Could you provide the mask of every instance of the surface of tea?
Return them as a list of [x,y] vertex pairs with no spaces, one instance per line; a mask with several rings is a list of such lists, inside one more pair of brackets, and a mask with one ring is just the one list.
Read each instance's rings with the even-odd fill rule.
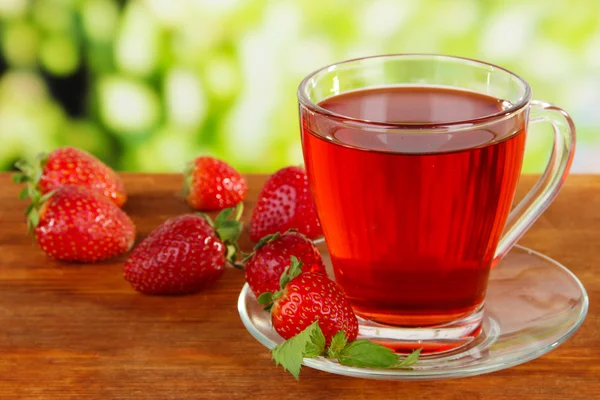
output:
[[[480,306],[484,300],[490,266],[511,206],[521,167],[525,141],[524,120],[492,124],[480,129],[464,130],[456,134],[431,134],[398,130],[366,129],[335,123],[321,114],[302,111],[302,134],[305,162],[320,218],[332,258],[336,279],[344,289],[357,313],[366,318],[385,323],[404,326],[429,326],[445,323],[470,314]],[[328,98],[318,105],[343,116],[386,123],[443,123],[472,120],[498,113],[507,104],[498,99],[470,92],[433,87],[392,87],[357,91]]]
[[322,101],[319,105],[328,110],[347,117],[383,123],[436,123],[440,124],[461,121],[467,121],[495,114],[502,110],[507,103],[501,100],[477,93],[432,86],[399,86],[393,87],[358,90],[331,97]]

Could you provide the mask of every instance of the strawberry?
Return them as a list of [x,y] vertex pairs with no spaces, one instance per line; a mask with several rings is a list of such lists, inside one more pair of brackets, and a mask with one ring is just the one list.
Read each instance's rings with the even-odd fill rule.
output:
[[67,261],[94,262],[111,258],[127,251],[132,247],[135,237],[135,227],[129,217],[109,199],[98,192],[81,186],[68,185],[57,188],[41,197],[40,193],[30,188],[29,192],[33,201],[26,211],[29,229],[33,232],[42,250],[52,258]]
[[232,207],[244,200],[247,190],[247,186],[246,182],[238,171],[224,161],[206,156],[197,158],[189,164],[185,172],[184,195],[188,204],[194,209],[207,211],[212,210],[221,210],[225,208]]
[[265,236],[277,232],[282,233],[290,229],[295,229],[309,238],[314,239],[322,235],[321,227],[317,216],[314,202],[308,184],[308,178],[304,169],[299,167],[291,166],[279,170],[266,181],[259,195],[256,207],[253,212],[250,229],[251,240],[256,241]]
[[278,233],[264,237],[256,244],[253,252],[246,258],[244,267],[246,280],[256,297],[266,292],[274,292],[278,290],[280,277],[289,264],[290,257],[295,256],[302,264],[302,270],[306,272],[310,271],[326,274],[325,268],[320,253],[311,241],[301,234],[294,231],[287,231],[283,235]]
[[[37,165],[32,165],[23,160],[17,162],[15,166],[23,172],[17,174],[12,178],[18,183],[26,183],[37,188],[43,195],[63,185],[76,185],[96,190],[111,200],[119,207],[125,203],[127,197],[122,180],[114,171],[92,155],[80,149],[69,147],[64,147],[55,150],[48,154],[40,154],[37,158]],[[23,196],[26,194],[24,189]]]
[[301,263],[292,255],[290,267],[281,275],[281,289],[274,293],[265,293],[259,297],[259,303],[267,305],[265,309],[270,310],[273,327],[286,341],[274,347],[271,351],[273,360],[298,379],[302,363],[305,358],[324,357],[337,360],[340,364],[348,366],[374,368],[403,368],[414,364],[418,359],[421,349],[417,349],[404,358],[395,353],[392,349],[366,340],[356,340],[358,333],[358,321],[342,291],[335,283],[320,273],[301,271]]
[[273,327],[283,338],[288,339],[299,333],[317,320],[328,344],[338,331],[343,330],[348,340],[355,340],[358,333],[358,321],[344,294],[337,284],[321,273],[315,272],[302,272],[300,263],[297,258],[292,256],[292,261],[291,265],[280,278],[281,289],[274,293],[264,293],[258,298],[260,304],[267,304],[270,309]]
[[124,276],[134,289],[144,294],[163,295],[187,294],[197,292],[213,284],[223,275],[226,261],[234,262],[236,256],[237,246],[236,242],[241,232],[242,226],[239,220],[243,208],[240,202],[233,220],[229,218],[234,212],[233,208],[223,210],[213,222],[207,215],[189,214],[169,219],[157,228],[132,251],[124,266]]

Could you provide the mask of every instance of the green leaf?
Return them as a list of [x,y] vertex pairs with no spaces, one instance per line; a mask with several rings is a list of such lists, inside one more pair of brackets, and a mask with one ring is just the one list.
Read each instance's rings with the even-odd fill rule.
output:
[[313,358],[317,357],[321,355],[325,352],[326,339],[322,331],[317,324],[317,329],[314,330],[310,340],[306,345],[304,357],[307,358]]
[[48,154],[44,153],[39,153],[36,158],[37,158],[40,169],[43,169],[45,166],[48,160]]
[[36,228],[39,223],[39,213],[37,209],[36,208],[32,208],[30,212],[28,214],[29,222],[31,226],[31,227]]
[[29,204],[24,213],[27,216],[31,213],[35,206],[36,205],[32,203],[30,204]]
[[417,362],[420,355],[422,349],[418,349],[412,352],[412,353],[402,360],[401,360],[393,367],[397,368],[406,367],[414,364]]
[[347,338],[344,331],[340,329],[333,337],[330,345],[328,349],[328,358],[337,358],[340,352],[346,347],[347,343]]
[[235,229],[238,231],[242,230],[241,229],[241,224],[239,221],[231,220],[224,220],[226,221],[221,221],[221,223],[217,225],[216,223],[215,226],[217,230],[222,229]]
[[28,187],[24,187],[20,192],[18,196],[19,199],[21,200],[25,200],[29,195],[29,189]]
[[290,261],[291,261],[289,273],[290,280],[291,280],[300,275],[301,272],[302,262],[298,260],[298,258],[294,256],[290,256]]
[[240,222],[232,220],[228,220],[218,224],[215,228],[216,232],[222,241],[227,244],[231,243],[236,242],[241,234],[242,230],[242,225]]
[[15,173],[17,174],[13,174],[12,179],[14,183],[21,184],[26,182],[29,180],[29,176],[23,173]]
[[290,266],[286,267],[280,278],[280,285],[282,291],[291,280],[300,275],[302,263],[294,256],[290,256],[290,262],[291,260]]
[[395,366],[398,362],[398,355],[389,348],[366,340],[357,340],[347,345],[339,354],[337,358],[339,363],[344,365],[351,366],[373,368],[389,368]]
[[272,303],[273,301],[273,294],[269,292],[265,292],[260,295],[257,300],[259,304],[263,305],[267,305]]
[[229,217],[233,214],[234,208],[228,208],[223,210],[217,215],[217,216],[215,220],[215,226],[218,227],[224,222],[229,219]]
[[52,190],[52,191],[46,193],[39,198],[39,202],[42,203],[44,203],[45,202],[55,194],[56,190]]
[[280,277],[280,287],[282,291],[285,287],[286,287],[290,280],[289,275],[290,266],[289,266],[285,268],[284,271]]
[[35,169],[32,180],[34,185],[37,186],[41,179],[43,173],[43,169],[42,168],[38,168],[36,169]]
[[[243,210],[243,203],[240,202],[234,207],[227,208],[221,211],[217,216],[214,223],[215,228],[218,229],[222,226],[227,224],[232,225],[237,225],[241,226],[242,224],[238,221],[241,217]],[[233,219],[231,218],[233,215]]]
[[18,160],[14,165],[16,169],[17,169],[23,172],[27,175],[32,170],[32,166],[25,160]]
[[277,365],[281,365],[284,369],[288,371],[297,379],[298,379],[302,363],[304,357],[311,356],[314,354],[312,345],[310,348],[311,354],[307,353],[307,348],[309,344],[317,345],[313,343],[313,340],[319,340],[316,330],[320,330],[317,320],[301,332],[271,350],[273,360],[275,361]]
[[227,251],[226,258],[229,262],[233,263],[235,262],[237,258],[238,248],[237,243],[232,243],[234,244],[228,244],[226,245]]

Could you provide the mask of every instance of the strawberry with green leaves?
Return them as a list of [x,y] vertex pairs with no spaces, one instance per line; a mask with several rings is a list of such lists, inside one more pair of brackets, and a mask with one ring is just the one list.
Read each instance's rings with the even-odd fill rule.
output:
[[283,338],[289,339],[305,329],[314,321],[318,321],[328,344],[338,331],[343,330],[348,340],[355,340],[358,333],[358,321],[348,301],[339,286],[325,275],[317,272],[302,272],[302,265],[296,257],[292,256],[290,265],[280,277],[280,290],[273,293],[267,292],[260,295],[258,301],[270,310],[273,327]]
[[289,266],[290,256],[294,256],[302,263],[302,270],[326,274],[324,263],[318,250],[313,242],[297,231],[288,231],[282,234],[277,233],[263,237],[256,245],[253,252],[246,258],[244,267],[246,280],[256,297],[266,292],[274,292],[278,290],[280,278],[285,269]]
[[[24,160],[18,161],[15,165],[21,172],[12,176],[16,183],[26,183],[44,194],[64,185],[74,185],[81,186],[97,191],[115,203],[119,207],[123,205],[127,198],[123,182],[115,172],[95,157],[81,149],[70,147],[63,147],[46,154],[40,154],[37,158],[34,166]],[[22,192],[22,199],[27,195],[27,187]]]
[[190,162],[185,172],[184,191],[184,196],[189,206],[195,209],[204,211],[219,210],[234,206],[244,200],[247,192],[247,183],[238,171],[224,161],[208,156],[201,156]]
[[108,198],[104,196],[97,191],[74,185],[67,185],[56,188],[52,191],[42,195],[32,187],[28,187],[28,193],[32,201],[26,212],[29,230],[34,234],[42,250],[52,258],[65,261],[93,262],[109,259],[119,255],[131,249],[135,238],[136,230],[134,225],[127,215]]
[[343,292],[335,283],[322,274],[311,272],[302,272],[300,263],[295,257],[291,257],[291,264],[281,276],[281,289],[274,293],[265,293],[259,297],[259,303],[266,305],[266,309],[270,310],[273,327],[286,341],[272,349],[272,356],[277,365],[281,365],[297,379],[303,359],[321,356],[337,360],[341,364],[350,366],[376,368],[400,368],[409,366],[417,360],[421,350],[417,350],[404,359],[388,348],[366,340],[356,340],[358,333],[358,321]]
[[175,295],[195,293],[212,285],[222,277],[227,262],[235,262],[238,249],[237,240],[242,230],[240,219],[243,208],[241,202],[236,209],[231,208],[223,210],[216,218],[214,222],[207,216],[202,214],[189,214],[171,218],[158,227],[132,251],[124,266],[124,276],[135,290],[145,294],[158,295]]
[[255,243],[264,236],[278,232],[282,233],[293,228],[311,239],[322,237],[322,230],[317,216],[316,209],[309,187],[307,174],[303,168],[291,166],[279,170],[268,179],[260,192],[256,207],[253,212],[250,229],[251,238]]

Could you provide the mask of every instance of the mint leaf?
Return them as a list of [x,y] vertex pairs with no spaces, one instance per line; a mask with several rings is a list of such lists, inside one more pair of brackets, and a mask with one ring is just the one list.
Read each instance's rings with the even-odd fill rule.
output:
[[347,345],[339,354],[337,358],[339,363],[345,365],[350,366],[374,368],[389,368],[395,366],[398,362],[398,355],[388,348],[384,346],[365,340],[357,340]]
[[412,365],[416,363],[420,355],[422,349],[417,349],[410,354],[405,358],[404,359],[399,361],[396,365],[394,365],[395,368],[399,368],[408,366]]
[[347,339],[344,331],[340,329],[333,337],[327,353],[329,358],[337,358],[340,352],[346,347],[347,343]]
[[315,331],[320,329],[317,321],[315,321],[305,329],[293,337],[278,345],[271,350],[273,360],[275,361],[277,365],[281,365],[284,369],[288,371],[297,379],[298,379],[303,359],[307,353],[307,345],[313,341],[315,336],[316,336]]
[[313,333],[311,337],[311,341],[306,345],[304,357],[307,358],[314,358],[319,356],[324,353],[326,344],[326,340],[324,334],[317,323],[317,328],[313,330]]
[[[402,368],[416,363],[420,355],[421,349],[416,350],[403,359],[389,348],[366,340],[358,340],[348,344],[344,331],[339,331],[334,336],[327,351],[327,358],[336,358],[341,365],[368,368]],[[302,363],[304,358],[314,358],[325,354],[326,340],[317,320],[301,332],[271,350],[273,360],[298,379]],[[260,296],[266,296],[268,292]]]
[[409,366],[416,363],[420,355],[421,349],[416,350],[403,359],[391,349],[381,345],[365,340],[359,340],[352,342],[338,352],[336,357],[335,356],[341,342],[335,343],[336,348],[334,348],[334,337],[328,351],[329,358],[337,358],[338,362],[343,365],[359,367],[374,368],[400,368]]

